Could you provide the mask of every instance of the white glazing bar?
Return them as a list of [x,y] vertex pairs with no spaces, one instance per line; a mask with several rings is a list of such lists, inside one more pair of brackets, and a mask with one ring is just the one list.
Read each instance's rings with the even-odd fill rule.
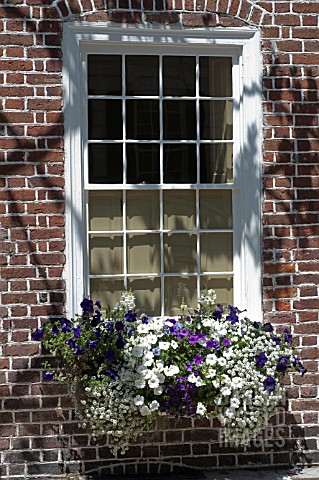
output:
[[[123,185],[126,186],[126,124],[126,102],[124,97],[125,93],[125,55],[122,55],[122,103],[123,139]],[[124,284],[124,288],[127,289],[127,232],[126,234],[127,227],[126,223],[127,215],[126,216],[127,208],[127,199],[126,190],[122,185],[123,197],[123,252],[123,264]]]
[[[126,186],[126,190],[186,190],[195,190],[198,188],[198,184],[165,184],[161,185],[155,184],[130,184]],[[123,190],[123,184],[89,184],[86,188],[97,191],[102,190]],[[201,184],[200,187],[201,189],[220,190],[230,189],[234,190],[240,188],[233,183],[225,183],[223,184]]]
[[[164,175],[163,143],[163,56],[159,54],[159,111],[160,119],[159,117],[160,127],[160,185],[163,185]],[[161,316],[163,317],[165,313],[164,308],[165,295],[164,294],[164,246],[163,223],[163,217],[164,213],[163,202],[163,191],[164,190],[160,189],[160,252],[160,267],[161,289]]]
[[[127,278],[137,278],[135,277],[144,278],[160,278],[162,274],[150,273],[133,273],[131,274],[126,274]],[[89,279],[97,279],[101,278],[124,279],[124,274],[101,274],[99,275],[89,275]],[[223,271],[213,272],[205,271],[200,274],[206,275],[218,277],[227,276],[232,276],[234,273],[233,269],[232,271]],[[170,277],[176,277],[185,276],[196,277],[198,276],[197,272],[190,273],[190,272],[170,272],[165,274],[165,276]]]
[[[148,230],[127,230],[128,234],[145,233],[192,233],[196,232],[205,233],[232,233],[233,229],[229,228],[229,229],[186,229],[178,230],[180,229],[166,229],[162,229]],[[89,230],[89,234],[100,235],[107,235],[122,234],[125,232],[122,230],[99,230],[95,231]]]
[[[197,130],[196,134],[197,136],[196,147],[197,169],[197,183],[200,184],[200,115],[199,92],[199,55],[196,55],[196,108]],[[197,295],[199,299],[200,287],[200,271],[201,267],[200,256],[201,255],[200,248],[200,235],[199,231],[200,227],[200,216],[199,193],[199,187],[196,190],[196,218],[197,240],[197,247],[196,245],[197,252]]]

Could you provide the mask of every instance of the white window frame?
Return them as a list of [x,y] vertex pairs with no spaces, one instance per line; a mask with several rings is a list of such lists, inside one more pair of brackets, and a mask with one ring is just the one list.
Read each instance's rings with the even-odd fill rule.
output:
[[134,49],[143,45],[151,48],[160,45],[164,48],[175,49],[177,56],[179,49],[187,50],[190,55],[199,50],[201,54],[218,55],[230,55],[238,60],[235,69],[238,91],[234,91],[234,108],[236,112],[234,124],[234,183],[231,187],[233,192],[234,278],[234,305],[247,310],[247,315],[258,321],[262,321],[261,250],[261,155],[262,136],[260,36],[258,31],[251,28],[207,29],[158,28],[128,25],[72,23],[64,24],[63,47],[63,75],[65,130],[66,226],[66,265],[64,271],[64,277],[66,281],[66,313],[71,316],[78,311],[80,301],[85,293],[87,276],[85,256],[87,255],[84,193],[85,183],[84,166],[82,160],[86,145],[84,132],[86,123],[85,112],[86,96],[82,94],[86,80],[82,67],[82,55],[88,52],[100,53],[113,46],[117,53],[122,46],[134,53]]

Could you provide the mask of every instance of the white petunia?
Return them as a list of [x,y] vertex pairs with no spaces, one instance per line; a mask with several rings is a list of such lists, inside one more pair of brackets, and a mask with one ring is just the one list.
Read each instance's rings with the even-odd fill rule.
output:
[[178,347],[178,343],[174,340],[173,339],[170,343],[170,344],[172,347],[172,348],[176,350]]
[[148,324],[143,324],[143,323],[139,325],[138,324],[137,331],[141,334],[145,334],[149,332],[149,328]]
[[138,358],[142,357],[143,355],[144,349],[139,345],[137,345],[133,347],[132,352],[133,356],[137,357]]
[[160,340],[159,345],[160,350],[168,350],[170,346],[170,342],[165,342],[161,341]]
[[197,405],[196,413],[203,416],[204,415],[205,415],[207,411],[205,406],[204,406],[200,401]]
[[140,395],[137,395],[134,399],[134,405],[138,406],[142,406],[144,403],[144,397]]
[[157,396],[162,394],[163,390],[164,389],[160,386],[156,388],[155,387],[153,391],[154,395],[158,395]]
[[159,403],[155,400],[153,400],[149,406],[151,412],[155,412],[154,411],[158,410],[159,406]]
[[168,367],[164,367],[164,372],[166,376],[173,376],[179,373],[180,370],[178,366],[172,365]]
[[139,410],[142,416],[147,416],[151,414],[151,410],[145,405],[143,405]]

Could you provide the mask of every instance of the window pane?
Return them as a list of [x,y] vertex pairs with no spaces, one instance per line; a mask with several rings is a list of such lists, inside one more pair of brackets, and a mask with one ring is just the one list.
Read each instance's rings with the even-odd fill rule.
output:
[[195,74],[196,61],[195,57],[183,56],[163,56],[163,90],[164,96],[195,96],[196,91]]
[[195,191],[190,190],[174,191],[169,191],[165,190],[163,193],[164,213],[164,229],[177,230],[187,229],[191,230],[196,228],[196,196]]
[[165,272],[174,273],[189,273],[196,272],[197,268],[196,241],[196,234],[183,234],[177,233],[175,234],[164,234],[164,268]]
[[122,95],[122,63],[120,55],[88,55],[88,95]]
[[232,234],[230,233],[203,233],[200,235],[201,253],[201,272],[207,272],[232,271],[233,267]]
[[159,229],[160,225],[159,222],[160,218],[159,197],[159,191],[127,191],[126,197],[127,199],[127,229],[132,230],[144,230]]
[[122,128],[122,100],[99,100],[95,99],[88,101],[88,119],[89,139],[103,140],[106,139],[123,139]]
[[89,144],[88,157],[89,155],[89,183],[99,183],[112,184],[123,183],[123,171],[122,144]]
[[105,311],[108,306],[113,308],[115,304],[120,298],[121,293],[124,289],[124,283],[122,279],[90,279],[90,298],[93,300],[100,300],[102,305],[102,310]]
[[196,128],[196,102],[191,100],[163,100],[163,136],[165,140],[195,140],[197,135]]
[[160,238],[159,234],[136,234],[127,236],[128,260],[128,274],[141,273],[160,273]]
[[201,139],[224,140],[231,140],[233,137],[233,119],[232,110],[233,102],[226,100],[215,100],[217,101],[202,100],[200,103],[200,131]]
[[160,183],[160,168],[159,145],[153,144],[127,144],[126,148],[127,154],[127,183],[142,184],[146,183],[149,184],[156,184]]
[[144,96],[149,95],[159,95],[159,56],[144,56],[130,55],[126,57],[126,95],[140,95]]
[[222,57],[200,57],[199,63],[200,67],[200,96],[211,96],[215,97],[222,96],[232,96],[232,58]]
[[197,170],[196,145],[176,144],[164,144],[163,148],[164,156],[164,183],[197,183]]
[[122,192],[117,191],[111,192],[90,191],[89,194],[89,229],[92,230],[108,231],[117,230],[122,230]]
[[159,139],[159,100],[126,100],[126,137],[129,139]]
[[229,304],[233,304],[233,280],[232,276],[222,277],[218,277],[206,275],[201,275],[201,289],[204,285],[206,288],[215,290],[217,297],[218,303],[227,305]]
[[165,314],[166,315],[176,316],[182,314],[180,307],[183,301],[187,304],[188,307],[192,309],[197,308],[197,303],[198,297],[197,292],[196,277],[188,277],[164,277]]
[[102,235],[90,235],[89,247],[90,251],[90,274],[94,275],[113,274],[115,275],[123,273],[123,239],[121,235],[110,235],[106,236]]
[[202,144],[200,147],[200,183],[229,183],[233,181],[233,144],[224,143],[222,144]]
[[232,228],[232,194],[231,190],[220,191],[204,190],[200,192],[200,229],[223,229]]
[[160,282],[160,278],[131,278],[131,276],[128,280],[128,289],[131,289],[134,294],[136,298],[136,304],[141,308],[143,313],[150,316],[160,316],[161,312],[161,299]]

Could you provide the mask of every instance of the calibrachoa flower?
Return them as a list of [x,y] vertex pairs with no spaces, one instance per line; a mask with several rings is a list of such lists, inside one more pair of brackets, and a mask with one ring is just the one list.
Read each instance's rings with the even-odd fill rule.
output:
[[216,296],[212,290],[205,290],[199,300],[199,309],[191,313],[187,311],[186,304],[182,306],[182,315],[178,318],[149,318],[136,312],[134,298],[131,292],[124,292],[113,309],[108,308],[103,316],[100,302],[86,298],[81,302],[82,314],[70,320],[64,318],[52,321],[32,333],[32,340],[41,342],[61,363],[54,369],[48,361],[44,365],[43,380],[59,380],[69,382],[73,395],[77,414],[82,426],[91,431],[93,438],[108,434],[110,447],[114,453],[118,450],[125,451],[129,442],[151,426],[155,418],[160,414],[175,416],[218,417],[224,428],[225,438],[239,444],[246,444],[263,428],[282,396],[284,388],[280,383],[280,379],[286,372],[296,371],[304,375],[306,371],[301,362],[293,353],[291,333],[285,329],[283,334],[277,334],[271,324],[254,322],[244,317],[235,306],[215,304]]

